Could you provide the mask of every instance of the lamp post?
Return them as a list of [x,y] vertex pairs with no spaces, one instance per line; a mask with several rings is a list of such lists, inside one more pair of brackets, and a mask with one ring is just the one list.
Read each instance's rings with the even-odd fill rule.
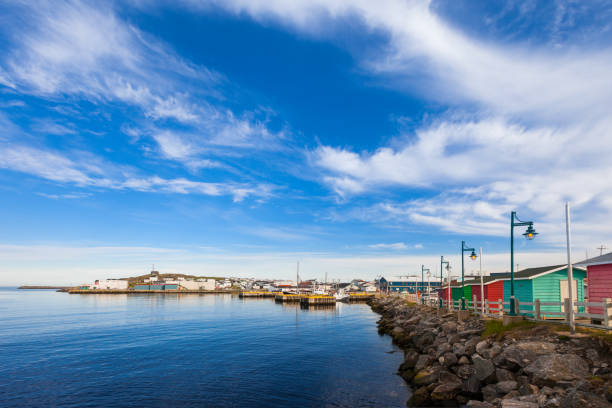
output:
[[424,267],[424,265],[422,265],[422,281],[421,292],[421,296],[422,304],[425,304],[425,301],[423,296],[425,284],[424,286],[424,273],[425,271],[429,273],[430,271],[429,269]]
[[466,247],[465,241],[462,241],[461,255],[462,265],[462,299],[461,310],[466,310],[465,297],[464,275],[464,253],[467,252],[471,251],[470,258],[474,261],[477,257],[476,252],[475,254],[475,249],[473,248]]
[[444,256],[441,256],[440,267],[440,275],[441,273],[440,280],[440,309],[442,309],[443,305],[442,293],[443,281],[443,266],[446,265],[446,268],[450,275],[450,266],[449,262],[444,260]]
[[527,226],[526,232],[522,234],[529,240],[534,239],[537,234],[538,234],[533,227],[533,221],[522,221],[516,216],[516,212],[512,210],[511,215],[511,246],[510,250],[511,262],[511,286],[510,309],[510,315],[515,316],[517,311],[515,310],[514,293],[514,227],[523,226]]

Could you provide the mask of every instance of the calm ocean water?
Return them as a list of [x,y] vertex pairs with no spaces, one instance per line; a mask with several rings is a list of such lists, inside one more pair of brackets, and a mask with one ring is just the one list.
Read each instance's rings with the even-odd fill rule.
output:
[[402,353],[391,344],[390,338],[378,336],[375,323],[378,318],[366,305],[339,305],[333,310],[302,310],[297,306],[282,306],[271,300],[240,299],[229,295],[71,295],[42,290],[0,289],[0,406],[125,407],[288,407],[404,407],[410,390],[395,373],[402,360]]

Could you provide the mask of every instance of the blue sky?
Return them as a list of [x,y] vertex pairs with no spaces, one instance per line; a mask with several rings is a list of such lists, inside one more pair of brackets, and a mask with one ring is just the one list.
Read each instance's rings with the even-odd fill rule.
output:
[[611,6],[603,1],[494,1],[478,3],[463,1],[331,1],[187,0],[175,2],[137,0],[125,2],[4,2],[0,9],[0,175],[2,226],[0,233],[0,283],[80,283],[99,277],[120,277],[145,272],[153,262],[166,272],[287,278],[293,276],[296,261],[301,261],[303,277],[360,278],[415,274],[423,263],[434,271],[441,255],[450,258],[458,273],[460,240],[484,249],[483,267],[488,271],[508,270],[508,221],[510,210],[537,223],[538,240],[518,243],[518,265],[535,266],[564,261],[563,204],[572,202],[575,257],[581,259],[609,238],[612,203],[610,185],[612,142],[609,108],[612,99]]

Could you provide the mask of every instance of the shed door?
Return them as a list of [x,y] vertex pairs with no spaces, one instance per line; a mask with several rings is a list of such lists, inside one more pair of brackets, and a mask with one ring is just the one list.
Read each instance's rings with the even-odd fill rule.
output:
[[[565,312],[564,307],[564,299],[569,298],[568,280],[560,280],[560,285],[561,303],[562,301],[561,310],[563,312]],[[578,300],[577,293],[577,280],[573,280],[572,290],[572,294],[573,294],[572,298],[573,302]],[[574,305],[574,311],[577,312],[577,306]]]

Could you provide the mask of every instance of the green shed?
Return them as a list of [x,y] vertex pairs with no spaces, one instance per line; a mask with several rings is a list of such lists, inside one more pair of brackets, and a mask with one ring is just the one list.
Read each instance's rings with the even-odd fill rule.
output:
[[[515,297],[521,302],[528,302],[533,303],[537,298],[542,302],[563,302],[565,298],[569,298],[567,265],[558,265],[552,266],[526,269],[515,273],[514,280]],[[580,302],[584,302],[584,281],[586,278],[586,270],[578,267],[573,267],[573,284],[572,286],[573,298]],[[554,317],[559,318],[562,316],[544,313],[547,311],[552,312],[563,312],[563,305],[542,305],[540,308],[542,315],[549,318]],[[509,301],[511,296],[511,282],[510,277],[503,278],[504,301]],[[520,306],[521,310],[534,310],[534,306],[529,305]],[[583,313],[584,307],[581,307],[576,310]]]
[[463,289],[463,295],[465,298],[467,303],[472,301],[472,288],[468,283],[468,281],[465,281],[465,285]]
[[462,287],[459,285],[457,286],[451,286],[452,292],[451,292],[453,301],[454,300],[461,300],[463,293]]

